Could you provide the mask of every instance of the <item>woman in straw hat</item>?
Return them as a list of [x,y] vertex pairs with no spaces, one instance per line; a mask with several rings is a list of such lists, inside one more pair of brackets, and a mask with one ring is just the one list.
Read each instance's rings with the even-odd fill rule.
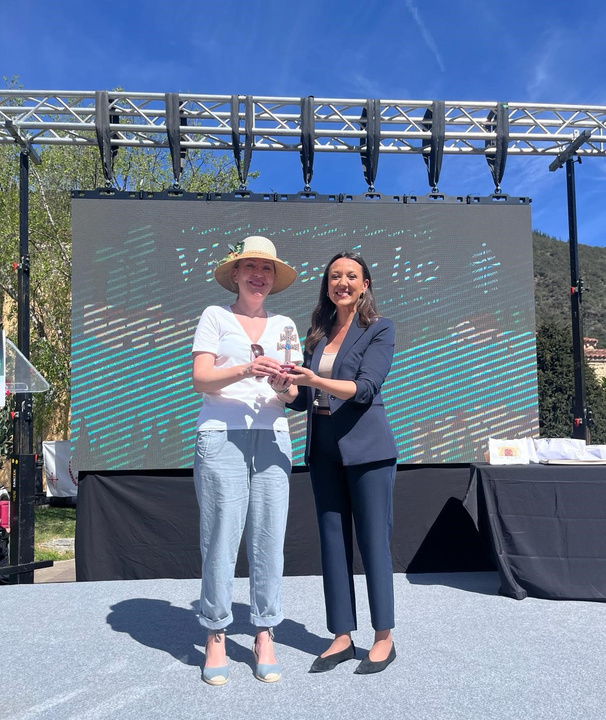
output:
[[284,406],[286,380],[283,366],[288,359],[297,362],[302,359],[295,326],[290,318],[267,311],[264,306],[266,297],[284,290],[295,281],[296,271],[277,257],[275,246],[266,237],[250,236],[238,245],[214,270],[218,283],[238,296],[231,306],[209,306],[204,310],[197,327],[192,348],[194,389],[203,395],[203,404],[197,422],[194,480],[200,509],[200,539],[202,558],[202,582],[199,621],[208,631],[203,679],[213,685],[225,684],[229,674],[225,645],[225,629],[233,620],[231,609],[233,581],[238,547],[245,528],[250,576],[250,618],[257,631],[253,648],[256,678],[272,683],[280,678],[281,671],[274,654],[272,629],[282,621],[281,592],[284,535],[287,515],[291,464],[291,444]]

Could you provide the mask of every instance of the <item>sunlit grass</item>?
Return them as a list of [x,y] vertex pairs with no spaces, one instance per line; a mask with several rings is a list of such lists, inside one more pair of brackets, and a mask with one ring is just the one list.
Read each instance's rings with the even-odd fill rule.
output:
[[34,557],[35,561],[50,560],[65,560],[74,558],[74,553],[70,551],[61,552],[41,545],[55,539],[73,538],[75,534],[76,508],[68,508],[44,506],[38,506],[35,510],[35,540]]

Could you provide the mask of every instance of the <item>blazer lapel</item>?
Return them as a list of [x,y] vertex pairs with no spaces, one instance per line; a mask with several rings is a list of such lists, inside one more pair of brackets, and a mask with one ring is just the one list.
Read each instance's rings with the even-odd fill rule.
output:
[[354,344],[361,338],[366,329],[358,326],[358,315],[356,314],[349,328],[338,352],[333,366],[332,377],[337,378],[337,373],[341,363]]

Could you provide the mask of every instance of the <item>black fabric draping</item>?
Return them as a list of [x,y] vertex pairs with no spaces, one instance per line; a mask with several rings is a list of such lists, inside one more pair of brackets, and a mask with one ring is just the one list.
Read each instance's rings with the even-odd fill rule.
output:
[[[76,543],[76,575],[78,581],[201,577],[198,528],[198,509],[191,470],[176,471],[81,473],[77,506]],[[469,466],[399,466],[394,491],[394,529],[392,543],[395,572],[440,572],[490,569],[491,565],[472,520],[460,504],[469,482]],[[303,468],[295,468],[290,479],[290,503],[284,553],[286,575],[321,575],[317,524],[309,474]],[[236,567],[236,575],[242,577],[248,574],[244,541]],[[354,562],[355,573],[362,573],[362,564],[356,548]]]
[[106,580],[170,578],[192,578],[200,575],[200,556],[198,531],[198,508],[191,471],[174,471],[168,479],[165,473],[111,473],[89,474],[79,479],[75,541],[76,580]]
[[568,465],[525,465],[495,466],[475,463],[471,468],[471,481],[463,503],[483,537],[490,543],[500,576],[502,594],[518,599],[528,597],[576,600],[606,600],[606,466]]

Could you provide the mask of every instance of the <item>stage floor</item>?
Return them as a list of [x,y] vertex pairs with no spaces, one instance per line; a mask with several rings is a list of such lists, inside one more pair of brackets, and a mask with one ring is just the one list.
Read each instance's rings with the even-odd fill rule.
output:
[[[603,603],[511,599],[500,596],[497,573],[454,573],[450,574],[395,575],[397,660],[384,672],[374,676],[354,676],[355,661],[344,663],[332,672],[311,676],[307,671],[314,657],[327,647],[320,577],[285,577],[282,595],[287,618],[276,631],[277,651],[283,666],[283,679],[275,685],[262,684],[252,676],[252,629],[247,620],[248,579],[235,579],[235,621],[228,633],[231,678],[226,686],[215,688],[202,683],[204,634],[195,617],[199,585],[197,580],[152,580],[0,586],[3,695],[0,718],[8,720],[149,720],[156,718],[232,720],[263,718],[270,720],[346,720],[377,717],[422,720],[522,720],[603,720],[606,707],[605,677],[606,607]],[[363,577],[356,576],[360,629],[354,636],[360,659],[372,642]]]

